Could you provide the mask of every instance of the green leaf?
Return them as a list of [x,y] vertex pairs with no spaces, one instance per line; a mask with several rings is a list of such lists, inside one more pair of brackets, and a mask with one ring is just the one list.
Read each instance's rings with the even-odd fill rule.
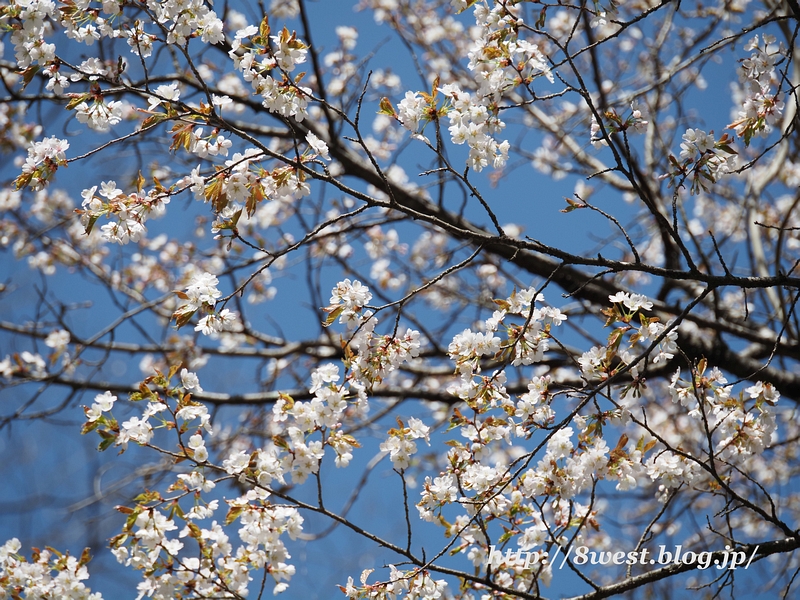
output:
[[243,507],[239,506],[234,506],[236,507],[231,507],[226,516],[225,525],[229,525],[235,521],[239,517],[243,511]]
[[504,543],[512,538],[514,534],[514,532],[510,530],[506,530],[498,539],[497,544],[500,545]]
[[267,40],[270,34],[270,28],[267,15],[264,15],[259,27],[259,36],[264,39]]
[[330,326],[342,313],[344,309],[344,306],[338,306],[330,312],[330,313],[323,324],[326,327]]
[[124,527],[124,531],[128,531],[132,530],[138,516],[142,511],[142,507],[137,505],[129,515],[127,519]]
[[87,546],[83,551],[79,560],[79,565],[83,566],[84,565],[88,564],[91,560],[90,550]]
[[[243,211],[240,209],[235,213],[231,219],[231,222],[232,228],[236,228]],[[248,210],[248,216],[251,216],[253,211]],[[249,205],[249,200],[248,203]]]
[[99,215],[92,215],[89,220],[89,221],[86,226],[85,230],[85,234],[88,235],[90,234],[94,226],[99,218]]
[[74,109],[79,104],[86,101],[90,96],[90,94],[73,94],[71,100],[67,104],[65,108],[68,110]]
[[106,438],[102,440],[98,446],[98,451],[102,451],[101,452],[106,450],[115,443],[115,437],[110,437],[112,438]]
[[184,513],[176,499],[172,504],[169,511],[168,516],[171,519],[176,516],[179,518],[184,519]]
[[151,490],[147,490],[134,498],[134,501],[140,503],[147,503],[158,502],[162,500],[161,496],[157,491]]
[[21,74],[23,78],[23,82],[22,91],[26,88],[40,69],[40,65],[32,65],[25,69]]
[[189,535],[194,538],[199,540],[202,539],[202,533],[200,529],[197,525],[190,521],[187,525],[190,531]]
[[384,97],[380,100],[380,109],[377,114],[382,114],[390,116],[396,116],[396,113],[391,103],[388,98]]
[[163,113],[154,113],[149,116],[142,121],[140,128],[140,130],[147,129],[154,126],[162,121],[167,118],[167,115]]
[[176,329],[180,328],[187,324],[192,318],[197,310],[193,310],[191,311],[176,311],[173,315],[176,321]]
[[81,434],[84,435],[93,431],[97,429],[100,423],[96,420],[92,422],[87,422],[83,425],[81,430]]
[[288,451],[290,448],[288,442],[281,436],[276,435],[272,437],[273,443],[279,448],[283,449]]
[[463,9],[458,10],[456,14],[459,14],[463,12],[473,6],[478,0],[468,0],[466,7],[462,8]]

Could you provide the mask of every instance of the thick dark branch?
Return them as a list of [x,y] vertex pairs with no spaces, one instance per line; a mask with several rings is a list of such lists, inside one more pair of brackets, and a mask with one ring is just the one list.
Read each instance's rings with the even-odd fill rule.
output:
[[[623,581],[603,587],[593,592],[579,596],[572,597],[568,600],[598,600],[626,592],[663,579],[682,573],[698,569],[698,565],[694,563],[679,563],[666,566],[648,573],[629,578]],[[773,554],[792,552],[800,547],[800,538],[794,537],[781,540],[776,540],[759,544],[744,545],[735,549],[736,552],[744,551],[748,558],[754,553],[754,562],[762,559]],[[723,560],[731,558],[728,551],[713,551],[712,556],[712,566],[717,559],[721,565]]]
[[[645,272],[660,278],[694,282],[715,288],[732,287],[747,289],[763,289],[778,286],[800,288],[800,278],[780,275],[771,277],[739,277],[728,274],[718,275],[664,268],[642,263],[630,263],[612,260],[601,257],[585,258],[536,242],[530,242],[493,235],[463,218],[397,186],[393,186],[392,193],[396,201],[392,206],[397,210],[406,211],[416,219],[433,221],[437,225],[446,227],[448,232],[455,237],[482,246],[485,252],[490,252],[539,277],[550,278],[572,297],[603,308],[609,304],[608,296],[620,291],[620,287],[582,271],[573,265],[603,268],[616,272],[633,271]],[[763,363],[734,351],[718,338],[706,332],[681,330],[680,345],[685,354],[693,361],[706,357],[712,364],[720,366],[741,379],[756,379],[771,383],[784,395],[796,401],[800,400],[800,375],[771,367],[764,368]],[[346,173],[380,188],[384,186],[384,180],[362,160],[346,149],[341,149],[336,156],[344,167]],[[690,320],[713,331],[726,331],[766,345],[774,344],[775,339],[767,340],[761,331],[752,330],[749,336],[743,335],[748,328],[739,323],[727,324],[690,316]],[[794,342],[782,345],[783,353],[793,358],[800,358],[800,350]],[[675,315],[680,309],[657,303],[656,310]]]

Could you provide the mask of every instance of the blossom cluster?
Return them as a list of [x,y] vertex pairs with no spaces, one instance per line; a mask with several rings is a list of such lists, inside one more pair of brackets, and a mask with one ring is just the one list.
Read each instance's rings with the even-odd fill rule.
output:
[[[605,134],[610,134],[622,132],[644,133],[649,123],[649,118],[646,106],[637,100],[633,100],[630,104],[630,115],[623,119],[615,110],[609,110],[602,114]],[[591,132],[590,141],[595,148],[599,148],[608,145],[608,141],[604,135],[600,123],[595,115],[592,113],[590,132]]]
[[451,107],[447,114],[451,124],[449,130],[453,143],[458,145],[466,143],[470,149],[468,163],[473,170],[480,171],[490,164],[496,169],[503,168],[508,158],[509,144],[507,140],[499,143],[491,136],[504,128],[504,123],[483,104],[476,103],[469,93],[462,91],[456,84],[448,84],[439,89],[449,99]]
[[[325,310],[329,315],[325,323],[330,324],[338,317],[340,322],[355,330],[347,343],[347,354],[344,364],[348,371],[348,382],[357,395],[359,412],[365,413],[367,406],[367,393],[404,364],[419,356],[421,345],[420,332],[407,328],[403,336],[379,335],[374,332],[379,321],[370,310],[363,310],[372,297],[368,288],[359,282],[346,279],[333,288],[329,306]],[[413,440],[421,438],[428,440],[429,428],[419,419],[411,418],[408,428],[401,424],[399,428],[390,430],[388,439],[381,444],[381,450],[388,453],[394,465],[401,470],[409,465],[410,457],[418,450]],[[311,389],[315,393],[320,386],[317,382]],[[337,454],[342,457],[338,449]]]
[[[292,201],[305,197],[311,192],[305,173],[291,166],[278,167],[269,172],[259,162],[264,159],[263,152],[254,148],[246,148],[243,153],[237,152],[224,162],[225,168],[208,177],[202,175],[200,166],[195,167],[180,183],[182,187],[188,187],[196,199],[210,202],[217,218],[212,229],[215,233],[237,230],[240,219],[245,222],[254,217],[256,222],[265,226],[279,222],[276,214],[283,210],[289,215],[293,210]],[[202,137],[202,133],[196,130],[186,132],[189,145],[196,154],[220,155],[227,156],[228,141],[219,137],[212,143]],[[322,141],[315,137],[308,143],[313,150],[304,156],[304,160],[327,155],[327,148]]]
[[521,27],[524,23],[519,12],[504,3],[495,3],[491,8],[486,4],[477,2],[474,9],[475,22],[481,33],[474,38],[472,48],[468,51],[469,69],[473,72],[478,88],[478,96],[494,103],[499,102],[504,92],[518,85],[528,85],[535,77],[544,76],[550,83],[554,81],[547,59],[537,45],[519,37]]
[[[210,44],[220,43],[224,40],[223,23],[212,9],[207,4],[204,0],[189,0],[179,3],[148,2],[147,6],[152,12],[155,24],[165,27],[167,43],[182,46],[186,44],[188,39],[194,36],[200,37],[203,42]],[[134,26],[129,28],[127,33],[128,41],[131,51],[145,58],[150,55],[152,48],[152,36],[144,33],[141,27],[141,23],[137,22]]]
[[185,325],[200,309],[208,314],[199,319],[194,331],[199,331],[205,335],[211,335],[226,331],[235,331],[240,326],[238,313],[227,308],[217,311],[215,307],[217,300],[222,294],[217,287],[219,280],[211,273],[203,272],[196,274],[187,287],[185,292],[179,292],[178,296],[186,302],[177,309],[173,315],[178,327]]
[[51,548],[40,551],[35,548],[30,563],[20,554],[21,544],[17,538],[12,538],[4,543],[0,549],[0,598],[35,598],[45,600],[57,600],[68,598],[75,600],[102,600],[102,595],[87,588],[84,582],[89,576],[86,566],[90,559],[88,547],[79,558],[67,554],[62,554]]
[[388,453],[393,465],[398,469],[404,469],[408,467],[410,463],[410,457],[417,452],[416,439],[424,439],[429,443],[429,438],[430,428],[418,419],[411,417],[407,426],[400,422],[400,427],[391,429],[388,433],[389,438],[379,446],[381,450]]
[[[602,479],[615,482],[618,491],[627,491],[651,482],[658,485],[658,496],[663,502],[673,490],[686,486],[707,485],[708,472],[693,455],[658,445],[657,441],[639,429],[639,438],[629,444],[629,436],[623,433],[613,449],[607,442],[603,424],[631,422],[630,410],[621,405],[612,412],[573,416],[574,427],[559,427],[546,433],[544,453],[535,465],[521,470],[517,479],[511,477],[511,468],[501,460],[490,467],[486,459],[498,460],[498,444],[509,443],[512,436],[526,438],[554,421],[552,381],[549,375],[532,377],[527,391],[515,401],[505,390],[505,374],[498,372],[472,381],[484,357],[511,360],[520,356],[512,347],[523,346],[530,365],[542,359],[538,348],[549,338],[550,328],[558,325],[567,317],[552,307],[532,308],[535,292],[526,290],[509,297],[477,333],[467,330],[456,336],[448,349],[463,383],[450,387],[451,393],[458,394],[473,414],[454,413],[450,426],[459,428],[466,444],[452,442],[445,468],[437,477],[427,476],[417,506],[421,519],[445,525],[447,535],[459,537],[459,547],[477,566],[485,564],[489,539],[474,520],[479,514],[505,519],[511,510],[517,517],[506,522],[504,538],[516,538],[520,549],[527,550],[557,541],[561,533],[574,526],[577,514],[590,521],[595,517],[575,499]],[[692,409],[689,414],[702,428],[704,422],[713,432],[715,460],[741,459],[765,451],[777,427],[771,408],[779,397],[772,386],[760,383],[745,389],[737,401],[718,370],[704,376],[704,364],[697,369],[694,384],[681,382],[677,373],[670,387],[674,398]],[[632,389],[635,396],[643,392],[641,357],[652,357],[654,364],[668,361],[677,350],[677,333],[643,312],[653,310],[652,302],[642,295],[619,292],[609,297],[613,306],[605,311],[609,324],[622,323],[610,335],[608,344],[585,353],[579,362],[587,377],[609,377],[622,366],[630,366],[634,383],[617,383],[622,400]],[[551,575],[541,564],[522,571],[515,564],[496,564],[508,584],[525,585],[535,576],[546,582]],[[541,337],[527,341],[522,328],[505,322],[511,314],[527,318],[528,326]],[[442,512],[450,505],[459,505],[467,512],[448,524]],[[503,323],[508,337],[495,334]],[[541,505],[538,498],[552,499],[550,504]],[[705,396],[702,406],[694,399]],[[636,316],[641,325],[631,325]],[[629,335],[629,346],[621,344]]]
[[[458,380],[447,390],[465,402],[471,414],[456,411],[451,420],[451,428],[458,428],[468,443],[453,442],[447,457],[447,468],[437,477],[426,477],[417,507],[422,520],[445,523],[441,518],[444,506],[457,503],[467,512],[447,526],[447,535],[460,538],[460,548],[477,567],[485,562],[488,543],[485,532],[474,520],[479,514],[502,518],[513,505],[519,507],[524,496],[557,492],[562,486],[570,499],[591,482],[590,472],[598,472],[609,449],[599,442],[580,455],[583,474],[579,481],[561,481],[559,462],[572,453],[572,429],[566,428],[555,432],[547,446],[548,452],[540,461],[537,475],[533,470],[519,482],[513,483],[506,465],[502,461],[491,467],[487,459],[500,442],[510,443],[512,436],[524,438],[550,422],[553,414],[549,406],[552,399],[549,377],[534,377],[529,384],[529,391],[515,402],[505,389],[506,374],[497,370],[489,376],[481,375],[482,362],[488,359],[521,366],[539,363],[548,351],[552,328],[562,324],[568,317],[556,308],[536,305],[545,299],[533,289],[524,289],[496,302],[500,307],[483,325],[481,332],[467,330],[455,336],[448,349],[451,359],[455,361]],[[543,543],[547,537],[540,516],[529,521],[526,536],[528,547]],[[530,570],[524,578],[529,584],[534,574],[549,581],[549,569],[537,564],[534,572]],[[525,514],[540,515],[539,509],[531,505]]]
[[[196,524],[211,519],[218,508],[218,502],[198,503],[189,513],[173,509],[169,512],[186,523],[174,538],[172,533],[179,530],[176,520],[166,515],[164,505],[177,506],[176,499],[168,501],[159,495],[151,495],[145,499],[150,506],[139,504],[134,508],[122,510],[129,515],[122,533],[112,540],[112,550],[120,563],[147,571],[144,580],[138,587],[140,595],[160,600],[197,597],[196,594],[221,598],[240,598],[248,594],[253,571],[267,570],[275,583],[273,593],[277,594],[288,588],[288,583],[295,571],[294,566],[285,562],[291,558],[281,538],[284,533],[295,539],[302,530],[302,519],[294,508],[270,503],[264,495],[254,491],[228,502],[229,508],[225,526],[239,520],[241,526],[238,532],[241,544],[235,547],[221,524],[213,519],[206,527]],[[193,482],[193,478],[183,478],[173,489],[186,488],[185,481]],[[203,488],[212,489],[213,485],[202,485],[194,494],[197,503]],[[190,540],[194,540],[197,550],[190,552]]]
[[16,16],[23,25],[15,29],[11,39],[14,44],[15,58],[20,69],[26,69],[32,65],[46,65],[54,60],[56,48],[54,44],[45,42],[44,36],[47,18],[54,16],[56,9],[55,3],[51,0],[37,0],[30,2],[13,2],[10,8],[11,15]]
[[688,128],[682,137],[681,149],[679,160],[670,154],[669,160],[674,170],[663,176],[671,178],[671,183],[678,179],[681,185],[686,178],[691,178],[691,193],[696,194],[701,191],[708,191],[708,184],[717,182],[720,177],[730,173],[736,168],[737,160],[737,152],[731,145],[733,138],[727,134],[723,134],[717,141],[713,133],[698,129]]
[[361,586],[356,586],[353,578],[349,577],[346,586],[339,586],[342,592],[351,600],[379,598],[389,600],[394,600],[401,598],[408,600],[437,600],[443,596],[448,583],[444,580],[435,580],[428,571],[420,569],[404,571],[399,570],[393,565],[389,565],[389,580],[367,584],[368,579],[373,570],[369,569],[362,572],[360,579]]
[[[294,540],[302,530],[302,519],[294,508],[271,504],[266,499],[266,494],[253,491],[241,497],[227,501],[229,508],[224,525],[230,525],[236,520],[240,521],[239,538],[243,544],[235,549],[222,525],[213,519],[206,529],[195,524],[199,521],[208,521],[219,507],[216,500],[210,502],[200,510],[198,505],[185,515],[175,510],[187,524],[176,538],[167,538],[167,533],[178,529],[173,519],[169,519],[158,509],[138,506],[131,512],[124,535],[133,534],[134,541],[127,546],[117,543],[115,550],[118,560],[126,564],[149,563],[154,572],[140,586],[140,592],[157,599],[193,597],[193,593],[225,598],[236,598],[247,595],[252,570],[267,569],[276,584],[272,590],[276,594],[286,590],[295,568],[284,561],[291,558],[280,536],[286,533]],[[193,539],[199,548],[196,556],[180,552],[188,547],[181,539]],[[163,560],[152,561],[153,556],[161,554],[160,549],[167,555]]]
[[118,188],[115,181],[101,182],[99,197],[96,193],[99,187],[96,185],[82,191],[82,203],[81,220],[85,227],[87,234],[91,232],[97,220],[103,217],[115,217],[113,221],[103,224],[101,230],[103,239],[123,245],[140,240],[146,231],[145,222],[150,218],[162,216],[170,199],[169,191],[158,184],[147,193],[143,193],[143,181],[140,176],[138,191],[128,194]]
[[[357,444],[355,439],[340,432],[342,418],[349,405],[347,398],[349,391],[347,384],[339,384],[340,375],[337,365],[326,365],[317,369],[312,375],[312,384],[309,389],[315,396],[308,402],[294,400],[287,396],[282,396],[273,407],[273,420],[277,423],[282,423],[286,434],[281,443],[287,454],[281,454],[279,448],[270,449],[269,454],[259,453],[260,459],[268,459],[257,465],[256,477],[262,478],[283,480],[284,473],[291,474],[292,480],[301,483],[311,474],[319,471],[319,461],[324,457],[326,445],[332,447],[336,455],[335,463],[339,467],[346,467],[352,457],[352,450]],[[324,445],[322,441],[310,437],[318,431],[331,431]]]
[[[285,28],[277,35],[270,36],[270,28],[266,16],[259,27],[251,25],[237,31],[229,54],[233,61],[235,67],[251,85],[255,93],[263,97],[262,104],[272,112],[285,117],[294,117],[298,122],[304,120],[307,116],[308,99],[311,93],[309,88],[299,86],[297,82],[287,76],[299,64],[306,62],[307,46],[292,33]],[[273,71],[279,71],[281,75],[280,81],[271,76]]]
[[499,2],[490,7],[483,3],[475,3],[474,14],[477,32],[467,53],[469,60],[468,66],[477,86],[474,96],[451,83],[442,88],[442,92],[451,99],[452,109],[448,114],[451,124],[450,131],[453,142],[460,145],[467,141],[470,148],[468,163],[474,170],[479,171],[490,164],[497,169],[504,167],[507,161],[509,146],[508,140],[498,143],[491,137],[506,126],[500,118],[498,108],[507,92],[519,86],[529,86],[535,78],[543,76],[551,83],[555,82],[547,58],[538,45],[520,37],[521,26],[524,22],[518,10]]
[[[395,110],[387,102],[382,105],[382,113],[394,115],[406,129],[416,133],[420,125],[447,114],[451,124],[449,130],[453,143],[460,145],[466,143],[470,149],[467,164],[477,172],[490,165],[496,169],[503,168],[508,160],[509,141],[498,142],[493,136],[503,130],[505,124],[499,117],[499,108],[505,93],[519,86],[528,86],[536,77],[544,76],[552,83],[554,79],[546,57],[537,45],[519,37],[520,26],[524,22],[503,3],[497,3],[490,9],[484,3],[475,3],[475,18],[480,34],[475,36],[469,52],[469,68],[472,72],[477,89],[474,93],[467,92],[455,83],[449,83],[437,89],[437,78],[432,95],[408,91]],[[443,107],[436,107],[436,92],[442,92],[449,101]]]
[[737,396],[732,394],[732,387],[719,369],[715,367],[706,375],[706,363],[704,360],[693,374],[694,382],[682,380],[680,368],[673,376],[669,388],[673,401],[689,409],[689,416],[701,422],[707,422],[714,439],[714,453],[724,460],[740,460],[745,457],[762,453],[770,443],[777,428],[777,423],[772,407],[778,402],[780,395],[771,384],[759,382],[747,388]]
[[[213,434],[207,407],[189,399],[190,391],[201,391],[199,379],[185,368],[181,370],[179,386],[169,385],[179,368],[173,367],[167,375],[157,374],[146,379],[130,400],[149,400],[141,417],[132,417],[120,425],[111,414],[116,398],[108,392],[98,396],[92,407],[85,409],[87,420],[82,432],[98,431],[101,438],[100,450],[115,444],[124,450],[130,441],[142,445],[152,445],[154,433],[153,420],[160,422],[155,426],[183,432],[194,431],[185,442],[179,440],[179,454],[197,466],[190,473],[179,473],[169,491],[178,494],[167,499],[157,492],[142,493],[133,508],[117,507],[127,518],[121,534],[111,540],[112,551],[120,563],[147,572],[139,588],[140,595],[158,599],[189,598],[197,594],[234,599],[247,594],[252,570],[267,569],[275,582],[274,593],[284,591],[296,569],[286,561],[291,558],[281,538],[284,533],[295,540],[302,530],[303,520],[295,508],[271,503],[266,487],[274,478],[283,483],[283,467],[275,459],[275,450],[259,450],[251,456],[240,451],[234,452],[218,466],[211,463],[204,436]],[[215,489],[217,483],[208,477],[212,472],[226,473],[258,486],[238,498],[227,500],[228,513],[224,520],[225,527],[238,520],[241,545],[235,548],[222,524],[213,518],[219,508],[218,500],[205,501],[201,495]],[[192,508],[181,508],[180,500],[193,497]],[[189,540],[195,540],[196,552],[190,550]],[[179,530],[179,520],[186,524]],[[211,521],[206,527],[197,524]]]
[[375,335],[375,328],[379,320],[374,316],[365,314],[365,320],[350,339],[349,347],[354,353],[345,363],[352,373],[354,380],[370,389],[385,378],[402,364],[410,361],[419,356],[421,344],[420,335],[418,331],[407,328],[404,334],[396,337],[389,335]]
[[755,35],[745,47],[745,51],[752,51],[750,57],[742,60],[739,72],[739,79],[744,89],[745,97],[737,117],[728,127],[733,128],[738,136],[743,138],[746,146],[754,136],[766,137],[771,131],[773,126],[781,116],[784,106],[780,92],[774,91],[776,63],[786,54],[782,47],[775,48],[776,37],[765,33],[759,43],[759,36]]
[[400,243],[399,233],[394,229],[384,230],[381,226],[376,225],[367,229],[365,233],[368,238],[364,245],[365,251],[373,261],[370,271],[370,276],[379,286],[393,290],[399,290],[407,280],[407,275],[400,269],[392,268],[391,254],[403,256],[408,252],[408,244]]
[[[317,471],[328,446],[334,451],[337,467],[346,467],[358,442],[340,429],[344,413],[353,403],[358,410],[366,411],[365,383],[359,379],[359,369],[349,368],[346,382],[340,383],[339,367],[330,363],[313,371],[310,389],[312,401],[296,401],[283,394],[272,410],[275,424],[281,424],[283,435],[275,436],[271,444],[254,450],[234,448],[218,466],[213,464],[205,436],[212,434],[207,407],[189,399],[190,393],[202,391],[197,375],[182,368],[178,387],[169,383],[179,370],[174,366],[166,376],[159,373],[146,379],[130,400],[148,401],[143,413],[119,424],[111,413],[117,398],[108,392],[97,396],[91,408],[87,408],[84,432],[97,431],[101,438],[101,450],[116,444],[124,450],[130,442],[152,447],[156,428],[186,432],[188,439],[180,442],[179,452],[197,466],[191,473],[180,473],[172,490],[182,492],[180,497],[166,498],[154,493],[142,496],[137,507],[121,509],[128,517],[123,532],[111,542],[118,561],[148,572],[139,592],[154,598],[180,598],[192,590],[222,597],[246,595],[252,569],[266,568],[275,581],[275,593],[285,590],[295,568],[286,562],[290,557],[280,538],[284,532],[294,539],[302,529],[302,519],[295,509],[270,503],[270,484],[285,484],[288,477],[298,484]],[[208,475],[213,470],[255,486],[242,497],[227,501],[229,509],[225,524],[240,521],[239,535],[244,545],[235,549],[218,521],[205,528],[193,523],[211,519],[218,507],[217,501],[205,502],[200,496],[216,487]],[[387,359],[383,375],[418,352],[418,332],[409,332],[395,343],[389,336],[375,336],[385,344],[378,348],[369,335],[362,338],[363,347],[353,339],[355,355],[367,354],[367,346],[375,353],[397,354],[386,350],[391,346],[403,349],[403,360]],[[213,306],[220,294],[215,276],[205,273],[196,275],[183,294],[189,308]],[[356,314],[371,297],[366,287],[346,280],[333,289],[332,299]],[[413,418],[403,436],[427,439],[429,428],[419,420]],[[396,462],[414,451],[392,446],[392,435],[384,448]],[[193,494],[196,502],[190,511],[176,510],[179,498]],[[405,589],[427,591],[430,584],[410,577]],[[187,555],[187,538],[196,540],[198,555]],[[181,532],[176,519],[187,521]]]
[[[585,377],[605,379],[614,375],[622,367],[629,367],[633,382],[630,388],[636,396],[638,392],[639,376],[642,366],[642,359],[651,357],[654,364],[669,361],[677,351],[677,331],[669,323],[665,325],[656,317],[647,317],[643,311],[652,311],[653,304],[643,295],[620,292],[609,297],[613,307],[603,312],[608,317],[607,325],[619,321],[623,324],[615,329],[608,335],[608,343],[604,346],[594,346],[577,360]],[[630,323],[636,314],[639,318],[640,324],[637,328]],[[625,334],[630,334],[627,347],[622,344]]]
[[[337,96],[353,90],[350,85],[358,72],[357,58],[353,51],[357,44],[358,32],[354,27],[346,26],[335,27],[335,32],[339,41],[339,47],[326,54],[324,58],[324,62],[331,77],[326,89],[330,95]],[[383,80],[385,75],[381,72],[375,74],[377,80]]]
[[201,158],[220,156],[224,157],[228,155],[228,149],[232,146],[232,142],[224,136],[215,132],[205,135],[203,127],[198,127],[192,132],[189,147],[189,151]]
[[122,101],[115,101],[105,102],[102,97],[97,97],[90,103],[83,101],[75,106],[76,117],[80,123],[85,123],[92,129],[99,132],[105,132],[109,131],[110,127],[117,124],[122,120],[126,106]]
[[[96,80],[98,76],[110,74],[97,58],[91,57],[79,65],[68,78],[63,72],[63,63],[56,54],[56,44],[44,40],[51,30],[49,20],[56,21],[63,26],[66,37],[89,46],[103,38],[125,38],[131,51],[142,58],[150,57],[157,35],[146,32],[144,21],[125,22],[121,18],[121,6],[118,2],[103,1],[101,10],[90,8],[83,3],[70,5],[57,10],[55,3],[50,0],[36,0],[32,2],[12,2],[7,16],[19,21],[19,25],[13,27],[12,39],[18,68],[28,71],[38,65],[48,78],[47,89],[59,94],[73,82],[85,78]],[[151,12],[154,27],[165,27],[167,44],[183,45],[195,35],[207,43],[218,43],[224,40],[222,22],[204,0],[191,0],[181,3],[148,2],[147,7]],[[100,94],[93,94],[92,102],[81,101],[73,102],[70,107],[76,109],[78,119],[98,131],[105,131],[121,119],[125,103],[118,101],[105,103]]]
[[28,351],[24,351],[17,354],[11,355],[6,355],[4,359],[0,362],[0,374],[7,380],[15,376],[29,377],[35,379],[44,378],[47,374],[47,364],[44,358],[39,354]]
[[[502,307],[485,321],[484,331],[474,332],[468,329],[455,336],[448,348],[448,352],[462,378],[461,385],[453,388],[452,392],[465,399],[474,397],[475,385],[481,386],[473,381],[473,377],[481,372],[480,357],[487,356],[509,360],[513,366],[534,364],[541,361],[549,348],[549,342],[552,327],[561,325],[568,317],[558,309],[545,306],[536,308],[533,303],[544,301],[543,296],[530,288],[513,293],[508,299],[497,302]],[[523,318],[525,322],[519,326],[506,321],[515,316]],[[496,334],[502,327],[505,331],[505,337]]]
[[22,172],[15,181],[17,189],[29,186],[34,190],[41,190],[58,168],[67,164],[66,151],[70,146],[68,141],[51,136],[40,141],[31,143],[28,149],[28,155],[22,168]]
[[329,325],[338,318],[340,323],[352,326],[363,321],[362,310],[372,298],[369,288],[357,280],[352,283],[350,279],[345,279],[336,285],[329,300],[329,305],[325,310],[329,315],[326,321]]

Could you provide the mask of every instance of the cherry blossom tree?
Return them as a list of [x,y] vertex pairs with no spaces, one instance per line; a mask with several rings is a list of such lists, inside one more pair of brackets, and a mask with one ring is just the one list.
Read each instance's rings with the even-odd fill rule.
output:
[[[2,4],[0,135],[4,159],[0,222],[5,278],[1,289],[0,428],[19,431],[37,420],[82,421],[64,432],[95,444],[109,464],[133,455],[141,466],[130,478],[86,493],[87,503],[107,504],[124,491],[107,549],[121,566],[139,575],[138,598],[244,598],[291,591],[298,565],[295,548],[322,539],[318,526],[348,530],[388,558],[374,569],[337,572],[342,596],[349,598],[541,598],[558,588],[585,600],[698,588],[711,597],[751,595],[754,582],[773,597],[794,597],[798,586],[798,454],[800,247],[800,145],[797,138],[799,2],[725,0],[695,4],[665,1],[363,0],[356,4],[282,0],[260,3],[190,0],[8,0]],[[0,598],[101,598],[88,583],[90,555],[26,548],[11,531],[0,549]],[[401,535],[391,536],[350,508],[391,494]],[[367,481],[373,471],[390,473],[376,492]],[[58,457],[58,439],[40,441]]]

